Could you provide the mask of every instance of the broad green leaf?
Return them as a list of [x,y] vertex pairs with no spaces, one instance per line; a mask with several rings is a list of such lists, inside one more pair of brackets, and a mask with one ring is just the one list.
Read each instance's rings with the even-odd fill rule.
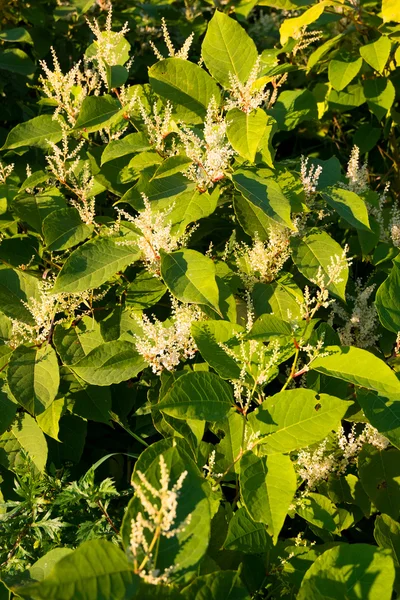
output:
[[12,423],[14,419],[18,406],[11,394],[7,393],[6,389],[2,388],[4,389],[0,389],[0,434],[4,433],[9,427]]
[[58,437],[59,429],[59,422],[62,415],[64,411],[65,403],[65,398],[58,398],[51,403],[44,412],[40,413],[37,417],[37,423],[42,431],[47,435],[58,441],[60,441]]
[[224,543],[224,549],[235,550],[250,554],[264,553],[272,547],[271,538],[267,532],[266,526],[262,523],[257,523],[252,520],[244,507],[240,507],[234,514],[230,521],[227,536]]
[[393,563],[389,551],[376,548],[372,545],[355,543],[357,544],[341,544],[327,550],[315,560],[304,576],[297,598],[299,600],[325,600],[330,599],[339,600],[343,599],[350,600],[390,600],[392,596],[392,588],[395,574]]
[[239,573],[236,571],[222,570],[197,577],[190,585],[182,590],[181,595],[183,600],[239,600],[250,600],[250,595],[243,585]]
[[227,89],[231,89],[231,76],[235,77],[242,83],[246,82],[259,54],[253,41],[239,23],[222,12],[216,10],[210,22],[208,23],[207,32],[203,42],[201,51],[207,68],[216,80]]
[[53,342],[58,353],[63,363],[67,365],[73,365],[79,361],[90,352],[105,341],[101,334],[100,324],[93,318],[86,316],[77,322],[75,326],[69,326],[66,324],[60,323],[55,326],[53,336]]
[[30,235],[16,235],[12,237],[3,239],[0,245],[0,260],[5,266],[10,267],[18,268],[22,265],[35,264],[39,249],[38,239]]
[[158,166],[152,178],[153,179],[157,179],[173,175],[176,173],[185,171],[192,163],[191,159],[183,155],[177,155],[168,157]]
[[14,588],[18,595],[36,600],[70,600],[74,599],[91,600],[122,600],[134,597],[138,586],[139,578],[133,573],[132,566],[120,548],[109,541],[98,539],[83,542],[76,550],[60,559],[54,566],[50,574],[41,581],[24,587]]
[[37,581],[41,581],[50,574],[56,563],[67,555],[74,551],[70,548],[64,547],[59,548],[55,548],[46,553],[29,568],[29,573],[30,577]]
[[383,326],[390,331],[397,333],[400,329],[400,306],[398,301],[400,293],[400,261],[397,259],[393,261],[393,265],[386,280],[381,284],[376,293],[375,304],[380,320]]
[[170,292],[179,300],[187,303],[204,304],[211,307],[219,313],[219,292],[215,276],[216,274],[214,262],[209,258],[196,251],[188,249],[183,249],[168,254],[163,252],[161,254],[161,275]]
[[301,315],[300,311],[299,302],[302,302],[302,291],[294,285],[286,285],[286,281],[275,281],[268,284],[257,283],[254,287],[253,294],[253,300],[256,316],[266,313],[273,315],[288,323],[293,319],[301,319]]
[[384,23],[392,21],[400,24],[400,7],[397,0],[382,0],[382,16]]
[[58,120],[53,120],[51,115],[42,115],[16,125],[9,133],[2,150],[10,150],[28,146],[32,146],[45,149],[48,148],[48,141],[55,143],[59,142],[62,138],[62,128]]
[[[240,170],[235,172],[232,178],[236,189],[252,204],[263,211],[264,214],[272,221],[282,226],[293,228],[290,216],[291,209],[289,201],[283,193],[278,183],[271,178],[264,178],[262,171],[246,170]],[[261,239],[266,239],[262,236],[262,232],[258,232]]]
[[302,30],[305,27],[316,21],[322,14],[326,6],[328,6],[332,3],[323,0],[316,5],[312,6],[299,16],[292,18],[286,18],[280,27],[280,42],[283,47],[290,37],[295,38]]
[[240,326],[226,321],[218,320],[208,320],[193,323],[191,330],[193,336],[197,347],[200,352],[202,357],[219,375],[225,379],[238,379],[240,376],[240,367],[237,361],[225,351],[221,344],[227,344],[230,348],[231,345],[238,346],[237,334],[245,330]]
[[25,456],[26,454],[40,473],[44,471],[47,459],[47,447],[46,440],[44,435],[35,421],[28,413],[19,413],[13,426],[0,436],[0,464],[8,469],[13,470],[16,465],[26,464]]
[[253,163],[258,149],[266,128],[268,117],[264,111],[259,108],[249,113],[244,112],[236,108],[229,110],[227,117],[228,124],[227,133],[228,138],[233,148],[238,152],[240,156]]
[[263,457],[257,457],[251,452],[246,452],[243,456],[240,463],[240,480],[242,500],[250,516],[257,522],[265,523],[268,527],[268,532],[272,537],[275,545],[277,543],[278,537],[297,488],[296,474],[293,465],[289,456],[279,454]]
[[157,409],[173,417],[180,419],[187,419],[213,421],[218,421],[224,419],[231,410],[234,404],[233,399],[233,393],[229,384],[228,384],[215,374],[207,372],[190,372],[177,379],[163,399],[157,405]]
[[56,188],[52,188],[39,194],[34,195],[28,194],[21,194],[16,197],[13,202],[13,210],[23,223],[28,223],[36,232],[41,233],[44,219],[53,212],[67,207],[65,199],[62,193]]
[[30,298],[36,298],[38,294],[38,280],[26,273],[8,268],[0,268],[0,310],[6,315],[11,318],[30,324],[34,324],[33,316],[23,303],[28,302]]
[[328,75],[330,83],[335,90],[340,91],[344,89],[356,76],[359,72],[362,65],[362,58],[358,58],[358,59],[351,61],[336,60],[336,59],[331,60],[329,64]]
[[124,341],[111,341],[98,346],[78,362],[71,367],[76,374],[89,384],[101,386],[106,386],[128,380],[137,376],[137,374],[145,368],[146,364],[142,357],[137,352],[134,344]]
[[304,389],[297,389],[280,392],[269,398],[249,416],[253,431],[259,431],[263,437],[259,440],[264,452],[268,454],[285,453],[306,447],[327,437],[330,432],[339,428],[341,420],[344,416],[350,403],[326,394],[318,394],[312,390]]
[[368,79],[363,82],[365,96],[369,107],[371,111],[378,119],[380,121],[385,117],[395,101],[396,93],[394,86],[390,79],[383,77],[378,77],[380,78]]
[[384,514],[378,515],[375,520],[374,533],[374,537],[379,547],[390,550],[396,567],[400,567],[400,524],[389,516]]
[[274,336],[291,336],[293,333],[292,329],[289,323],[276,316],[273,314],[262,314],[255,322],[251,330],[247,336],[262,341],[267,341]]
[[375,41],[369,44],[360,46],[360,54],[365,61],[376,71],[382,73],[389,57],[391,49],[391,40],[386,36],[383,35]]
[[87,225],[83,223],[78,212],[75,208],[67,208],[59,210],[53,211],[44,219],[42,228],[45,241],[48,251],[55,251],[65,250],[77,245],[87,239],[93,231],[93,225]]
[[346,90],[339,92],[333,89],[330,91],[327,99],[331,107],[340,111],[346,111],[361,106],[366,100],[362,83],[356,83],[348,86]]
[[323,192],[322,196],[331,207],[352,226],[359,230],[370,231],[370,227],[367,208],[364,200],[354,192],[338,187],[333,187]]
[[[162,454],[170,475],[170,490],[184,471],[188,471],[180,491],[175,522],[177,526],[183,522],[191,515],[190,522],[175,535],[169,538],[161,537],[158,547],[156,566],[161,572],[175,564],[175,570],[170,578],[171,582],[183,575],[188,571],[193,573],[193,569],[203,557],[209,544],[211,515],[209,498],[210,489],[198,467],[183,448],[184,442],[171,438],[157,442],[144,451],[140,456],[136,464],[132,479],[135,484],[141,483],[136,472],[141,471],[156,489],[160,489],[160,455]],[[121,532],[124,547],[128,549],[131,532],[131,519],[136,517],[139,511],[143,513],[143,508],[138,498],[134,497],[128,505],[122,525]]]
[[318,358],[310,364],[310,369],[350,383],[356,385],[375,391],[383,395],[400,394],[400,382],[395,374],[385,362],[373,354],[366,350],[354,347],[342,346],[328,346],[325,350],[329,352],[328,356]]
[[145,134],[141,132],[136,132],[128,135],[121,139],[113,140],[108,144],[106,146],[101,156],[101,166],[112,160],[134,153],[146,151],[152,149]]
[[329,39],[323,43],[318,45],[318,47],[312,52],[308,58],[307,65],[307,72],[309,72],[314,66],[319,64],[320,60],[333,48],[337,45],[340,40],[344,37],[343,33]]
[[335,505],[326,497],[320,494],[314,493],[308,493],[307,495],[296,508],[296,513],[301,517],[318,528],[331,532],[335,532],[338,526],[339,514]]
[[387,398],[365,390],[360,389],[357,393],[357,401],[361,407],[370,424],[386,437],[388,438],[393,445],[400,449],[400,401],[397,395]]
[[28,31],[23,27],[17,27],[10,29],[6,29],[0,32],[0,40],[4,42],[21,43],[26,43],[33,44],[33,41]]
[[10,360],[7,372],[7,380],[10,390],[17,402],[33,415],[37,415],[43,412],[51,405],[57,394],[60,381],[59,369],[57,359],[55,352],[51,346],[47,345],[39,348],[32,347],[20,346],[14,350]]
[[386,514],[394,519],[398,519],[400,514],[400,450],[392,448],[388,450],[380,451],[369,445],[365,445],[358,458],[358,466],[359,476],[363,487],[372,502],[376,507],[378,511]]
[[68,403],[68,408],[73,414],[85,419],[108,424],[110,420],[110,412],[112,408],[112,400],[110,388],[106,387],[101,387],[97,385],[87,385],[77,378],[70,386],[66,399]]
[[143,310],[152,306],[158,302],[166,292],[167,288],[161,280],[155,277],[147,271],[143,271],[136,276],[132,283],[130,283],[126,291],[126,302],[129,307],[135,310]]
[[127,266],[135,261],[139,256],[139,251],[135,247],[129,246],[117,245],[115,241],[108,237],[101,238],[99,237],[87,242],[72,252],[67,259],[58,275],[53,289],[53,293],[69,292],[76,293],[98,287],[106,282],[119,271],[124,270]]
[[149,81],[154,91],[159,95],[172,103],[176,117],[184,122],[196,124],[202,123],[206,113],[208,105],[213,97],[219,104],[220,98],[220,92],[216,83],[205,70],[193,63],[179,58],[168,58],[157,63],[149,69]]
[[11,48],[0,52],[0,70],[4,70],[27,77],[32,76],[36,69],[36,66],[25,52],[16,48]]
[[171,231],[174,234],[179,235],[184,233],[188,225],[212,214],[217,207],[218,198],[218,190],[216,190],[217,193],[209,193],[205,192],[201,193],[196,189],[190,189],[178,195],[174,201],[175,205],[169,216],[173,225]]
[[316,100],[313,94],[307,89],[301,90],[286,90],[280,93],[277,101],[272,108],[268,112],[277,122],[279,130],[288,131],[295,129],[301,122],[309,120],[318,120],[318,109]]
[[256,232],[259,238],[263,241],[267,240],[269,238],[271,226],[271,220],[265,213],[263,210],[241,195],[235,195],[233,204],[236,217],[240,225],[247,234],[251,236]]
[[343,256],[343,249],[330,235],[323,231],[306,234],[302,239],[297,237],[292,238],[291,244],[292,248],[292,257],[296,266],[302,274],[310,280],[315,279],[320,268],[324,276],[327,289],[333,294],[344,300],[345,300],[345,290],[349,272],[347,264],[344,262],[344,267],[341,272],[341,279],[338,283],[330,282],[329,270],[332,264],[332,259],[339,258]]
[[83,130],[87,133],[95,132],[105,127],[109,127],[122,118],[123,110],[118,100],[109,95],[101,96],[87,96],[83,101],[81,109],[78,118],[74,127],[75,130]]
[[223,472],[232,470],[239,475],[240,469],[240,463],[238,459],[241,456],[246,424],[242,415],[237,412],[232,412],[224,420],[216,423],[215,426],[216,431],[223,432],[223,437],[218,445],[217,452],[216,468],[218,472]]

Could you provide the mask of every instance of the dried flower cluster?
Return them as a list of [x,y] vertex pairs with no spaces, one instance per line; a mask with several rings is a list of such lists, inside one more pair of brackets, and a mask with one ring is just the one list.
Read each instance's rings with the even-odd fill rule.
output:
[[142,330],[142,334],[135,334],[136,349],[150,365],[154,373],[159,374],[165,369],[171,371],[175,370],[181,360],[193,358],[197,350],[195,342],[191,334],[191,325],[202,318],[202,312],[197,306],[181,304],[175,298],[171,297],[172,315],[166,322],[162,322],[154,317],[151,319],[144,314],[136,319]]
[[172,538],[184,531],[190,521],[191,514],[177,526],[176,522],[179,497],[188,472],[184,470],[170,490],[171,483],[169,470],[162,453],[159,458],[160,476],[160,488],[156,489],[141,471],[136,472],[141,483],[133,483],[136,497],[140,500],[142,508],[131,522],[130,550],[132,554],[134,566],[134,572],[147,582],[153,584],[169,582],[169,577],[176,567],[176,565],[162,572],[156,568],[156,560],[154,556],[160,538]]

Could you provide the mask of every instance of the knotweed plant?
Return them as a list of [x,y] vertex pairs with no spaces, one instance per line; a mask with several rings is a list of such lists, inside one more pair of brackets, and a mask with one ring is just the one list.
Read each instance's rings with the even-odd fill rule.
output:
[[[170,35],[168,31],[167,25],[164,16],[161,20],[162,28],[162,34],[164,42],[168,50],[168,56],[171,57],[179,58],[184,60],[188,60],[189,54],[190,49],[193,41],[194,35],[193,31],[188,37],[179,51],[176,50],[171,40]],[[164,56],[160,52],[155,45],[151,39],[149,43],[155,55],[158,60],[163,60]]]

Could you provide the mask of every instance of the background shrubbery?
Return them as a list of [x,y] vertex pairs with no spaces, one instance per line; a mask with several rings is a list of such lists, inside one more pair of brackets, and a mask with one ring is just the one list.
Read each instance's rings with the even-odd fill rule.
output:
[[397,1],[288,0],[133,2],[99,0],[0,2],[0,263],[0,600],[17,597],[52,599],[159,599],[340,598],[386,600],[397,597],[400,544],[400,338],[399,77],[400,6]]

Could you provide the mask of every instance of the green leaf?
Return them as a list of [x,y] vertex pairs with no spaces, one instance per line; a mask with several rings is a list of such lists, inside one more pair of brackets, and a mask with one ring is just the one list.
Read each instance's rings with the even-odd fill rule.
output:
[[366,350],[354,347],[340,346],[328,346],[325,350],[329,352],[328,356],[318,358],[310,364],[310,369],[348,382],[377,392],[383,395],[400,394],[400,383],[395,374],[385,362]]
[[334,59],[330,61],[328,71],[329,80],[333,88],[338,91],[342,90],[354,79],[361,69],[362,63],[362,58],[358,58],[358,59],[351,61],[336,60]]
[[102,96],[87,96],[83,101],[79,115],[73,130],[83,130],[87,133],[95,132],[105,127],[109,127],[122,118],[123,110],[119,101],[107,94]]
[[369,599],[390,600],[392,596],[392,588],[395,574],[392,560],[388,551],[379,549],[371,545],[357,544],[341,544],[327,550],[316,559],[304,576],[297,598],[299,600],[325,600],[329,599],[340,600],[364,600]]
[[134,262],[139,256],[139,251],[132,246],[117,245],[115,241],[108,237],[98,237],[87,242],[72,252],[67,259],[57,278],[53,289],[53,293],[69,292],[76,293],[98,287],[106,282],[119,271],[124,270],[126,266]]
[[55,565],[49,575],[40,582],[23,587],[19,587],[14,590],[18,595],[36,600],[69,600],[73,599],[90,600],[123,600],[134,597],[138,587],[139,578],[133,573],[132,566],[123,552],[114,544],[105,540],[98,539],[84,542],[76,550],[60,559]]
[[141,132],[136,132],[128,135],[121,139],[113,140],[108,144],[106,146],[101,156],[101,166],[115,159],[134,153],[146,151],[152,149],[145,134]]
[[302,499],[301,503],[296,508],[296,513],[301,517],[318,528],[331,532],[335,532],[338,524],[339,514],[335,505],[326,497],[320,494],[314,493],[308,493],[306,497]]
[[10,150],[28,146],[32,146],[44,149],[48,149],[48,141],[55,143],[59,142],[62,138],[62,128],[58,120],[53,120],[51,115],[42,115],[16,125],[9,133],[2,150]]
[[65,403],[65,398],[58,398],[51,403],[45,411],[37,415],[37,422],[41,430],[47,435],[58,441],[60,441],[58,437],[59,429],[59,422],[62,415],[64,411]]
[[392,21],[400,24],[400,7],[397,0],[382,0],[382,18],[384,23]]
[[46,553],[29,568],[29,573],[30,577],[37,581],[41,581],[50,574],[55,565],[60,559],[74,551],[72,549],[65,547],[61,548],[55,548]]
[[257,457],[251,452],[246,452],[241,459],[240,472],[241,496],[249,514],[255,521],[265,523],[268,527],[268,532],[273,538],[275,545],[297,488],[296,476],[293,465],[289,456],[278,454],[265,457]]
[[368,496],[379,512],[385,513],[394,519],[398,519],[400,512],[400,450],[392,448],[386,451],[377,451],[373,446],[365,445],[358,458],[358,470],[361,483]]
[[[335,257],[341,257],[344,251],[339,244],[324,231],[306,234],[302,239],[297,237],[292,238],[291,242],[292,250],[292,257],[295,264],[301,273],[310,280],[315,279],[320,267],[325,278],[325,282],[327,285],[330,279],[328,270],[331,265],[331,259]],[[336,283],[330,282],[327,288],[330,292],[341,299],[345,300],[345,290],[348,277],[348,267],[346,265],[341,272],[342,281]]]
[[190,189],[178,195],[174,201],[175,205],[169,216],[173,225],[171,231],[175,235],[183,234],[188,224],[195,222],[212,214],[217,207],[218,197],[218,189],[212,193],[205,192],[201,193],[196,189]]
[[16,48],[11,48],[0,52],[0,70],[5,70],[27,77],[33,74],[36,70],[36,66],[25,52]]
[[67,365],[73,365],[79,361],[90,352],[105,341],[101,334],[100,324],[89,316],[85,316],[77,322],[75,326],[68,327],[66,324],[59,323],[55,327],[53,335],[53,342],[58,353],[63,363]]
[[154,92],[173,103],[174,114],[178,119],[188,123],[198,124],[203,122],[210,102],[213,96],[218,104],[220,100],[220,91],[215,81],[208,75],[206,71],[194,63],[178,58],[169,58],[156,63],[149,70],[149,80]]
[[67,208],[54,211],[44,219],[42,228],[45,241],[48,251],[59,250],[65,250],[77,245],[87,239],[93,231],[93,225],[87,225],[83,223],[78,212],[75,208]]
[[34,44],[30,34],[25,28],[21,27],[15,27],[17,28],[7,29],[1,32],[0,33],[0,40],[4,42],[21,43],[25,43]]
[[249,416],[251,425],[254,431],[259,431],[263,437],[258,442],[262,444],[263,451],[268,454],[285,453],[300,449],[315,443],[327,437],[330,432],[339,428],[341,420],[344,416],[350,403],[326,394],[318,394],[312,390],[304,389],[297,389],[280,392],[269,398]]
[[250,595],[242,583],[238,571],[222,570],[224,571],[218,571],[197,577],[190,585],[182,590],[181,595],[183,600],[222,600],[250,600]]
[[31,298],[36,298],[38,294],[38,284],[37,279],[25,273],[8,268],[0,268],[0,309],[3,313],[11,318],[30,324],[34,323],[33,316],[23,303],[28,301]]
[[[235,172],[232,178],[236,189],[254,206],[262,210],[268,219],[282,226],[293,228],[290,216],[291,209],[289,201],[283,193],[278,183],[271,178],[267,178],[263,177],[262,171],[246,170],[240,170]],[[260,239],[266,239],[261,231],[258,231]]]
[[167,289],[163,282],[147,271],[143,271],[137,275],[132,283],[130,283],[126,291],[126,302],[129,307],[135,310],[143,310],[152,306],[158,302],[163,296],[166,293]]
[[400,306],[398,300],[400,293],[400,260],[395,259],[389,274],[385,281],[381,284],[376,293],[375,304],[380,320],[383,326],[390,331],[397,333],[400,329]]
[[396,93],[394,86],[390,79],[383,77],[372,79],[368,79],[363,82],[365,96],[369,107],[371,111],[378,119],[380,121],[385,117],[395,101]]
[[145,368],[146,364],[142,357],[137,352],[134,344],[126,341],[111,341],[98,346],[78,362],[71,367],[76,374],[89,384],[101,386],[106,386],[128,380],[137,376],[137,374]]
[[280,27],[280,41],[282,46],[284,46],[290,37],[294,38],[307,26],[314,22],[320,17],[324,10],[325,6],[329,5],[329,2],[323,1],[316,5],[312,6],[299,16],[292,18],[286,18]]
[[372,43],[360,46],[360,54],[365,61],[376,71],[382,73],[389,57],[391,49],[391,40],[386,36],[383,35]]
[[301,319],[299,302],[302,302],[302,292],[293,283],[281,280],[283,281],[275,281],[268,284],[257,283],[254,287],[253,294],[253,299],[256,316],[266,313],[271,313],[282,320],[289,323],[291,319]]
[[5,389],[0,389],[0,434],[4,433],[7,430],[14,420],[14,419],[18,405],[12,397],[11,394],[8,394]]
[[268,117],[264,111],[258,108],[250,113],[246,113],[236,108],[229,110],[227,117],[228,126],[227,131],[227,136],[232,146],[242,157],[251,162],[255,162],[255,157],[261,141],[265,132],[268,120]]
[[314,66],[318,65],[320,61],[331,49],[335,47],[338,43],[344,36],[344,34],[340,34],[327,40],[321,44],[312,52],[308,58],[307,65],[307,72],[309,72]]
[[390,398],[379,396],[372,392],[360,389],[357,393],[357,401],[361,407],[370,424],[386,437],[388,438],[393,445],[400,449],[400,402],[396,396]]
[[180,419],[187,419],[213,421],[218,421],[224,419],[231,410],[234,404],[233,399],[233,393],[231,387],[219,377],[213,373],[205,372],[190,372],[177,379],[163,399],[156,405],[158,409],[173,417]]
[[37,415],[43,412],[48,408],[55,398],[57,394],[60,382],[59,369],[57,359],[55,352],[51,346],[47,345],[39,348],[20,346],[12,353],[7,372],[7,379],[10,390],[17,402],[33,415]]
[[13,202],[13,209],[16,214],[24,223],[28,223],[36,232],[41,233],[44,219],[54,211],[66,208],[67,207],[65,199],[61,192],[56,188],[52,188],[51,190],[47,190],[40,194],[33,195],[29,194],[22,194],[17,196]]
[[230,521],[227,536],[225,540],[223,548],[229,550],[235,550],[250,554],[264,553],[271,549],[272,543],[271,537],[267,534],[266,526],[262,523],[257,523],[252,520],[249,515],[245,507],[240,507],[234,514]]
[[302,122],[308,120],[318,120],[318,109],[316,100],[314,96],[307,88],[303,90],[286,90],[280,93],[277,101],[272,108],[268,112],[277,122],[279,130],[284,131],[289,131],[294,129]]
[[161,275],[170,292],[179,300],[187,303],[204,304],[214,309],[219,313],[219,292],[215,276],[216,275],[215,266],[211,259],[194,250],[185,249],[173,252],[168,254],[163,252],[161,254]]
[[370,227],[367,208],[364,200],[354,192],[342,188],[336,187],[325,191],[321,195],[332,208],[352,226],[359,230],[370,231]]
[[206,35],[203,42],[201,51],[206,65],[208,69],[215,79],[227,89],[231,89],[231,75],[237,77],[240,82],[244,83],[246,82],[259,54],[253,41],[239,23],[220,11],[216,10],[212,18],[208,24]]
[[237,361],[224,350],[220,344],[227,344],[230,348],[232,344],[238,347],[239,343],[237,337],[238,333],[245,330],[240,326],[226,321],[218,320],[209,320],[192,323],[191,330],[194,339],[203,359],[224,379],[238,379],[240,376],[240,368]]
[[389,516],[385,514],[377,516],[375,520],[374,533],[374,537],[379,547],[390,550],[396,567],[400,567],[400,524]]
[[192,163],[191,159],[183,155],[177,155],[168,157],[158,166],[152,178],[152,180],[173,175],[177,173],[185,171]]
[[111,393],[109,388],[89,385],[84,384],[80,379],[76,378],[76,382],[74,381],[70,387],[66,398],[69,410],[74,414],[84,419],[108,424],[110,420],[110,412],[112,408],[112,400]]
[[28,413],[19,413],[13,426],[0,436],[0,464],[8,469],[13,470],[15,466],[20,465],[25,463],[24,455],[27,454],[33,464],[40,472],[44,471],[47,460],[47,445],[44,435],[35,421]]
[[289,323],[276,316],[273,314],[262,314],[255,322],[251,330],[248,335],[251,339],[257,339],[261,341],[267,341],[274,336],[291,336],[293,332]]

